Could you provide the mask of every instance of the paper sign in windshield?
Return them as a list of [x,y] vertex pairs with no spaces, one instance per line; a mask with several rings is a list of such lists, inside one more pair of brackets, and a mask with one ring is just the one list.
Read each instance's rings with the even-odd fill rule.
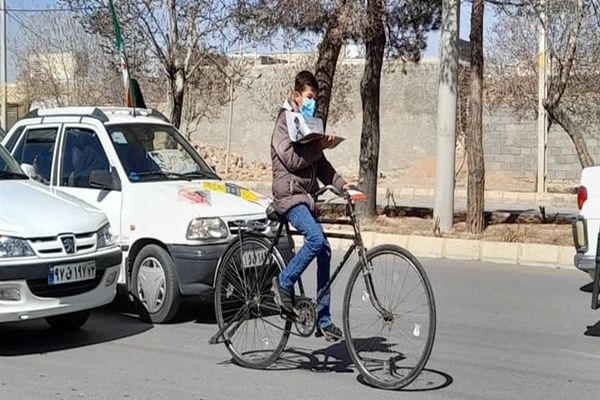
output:
[[150,157],[159,165],[162,170],[174,173],[183,173],[194,172],[196,168],[196,165],[192,159],[187,154],[180,150],[176,149],[164,149],[149,152]]

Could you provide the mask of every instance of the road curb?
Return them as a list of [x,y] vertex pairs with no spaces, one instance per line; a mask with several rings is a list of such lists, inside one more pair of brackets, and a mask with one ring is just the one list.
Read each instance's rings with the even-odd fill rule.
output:
[[[418,257],[487,262],[572,270],[576,269],[573,262],[575,251],[574,247],[529,243],[513,243],[434,237],[414,235],[403,235],[385,234],[374,232],[363,232],[363,238],[365,245],[369,248],[384,244],[394,244],[405,248]],[[349,244],[347,240],[335,239],[329,239],[333,250],[346,250]],[[296,244],[302,244],[302,238],[295,237]]]

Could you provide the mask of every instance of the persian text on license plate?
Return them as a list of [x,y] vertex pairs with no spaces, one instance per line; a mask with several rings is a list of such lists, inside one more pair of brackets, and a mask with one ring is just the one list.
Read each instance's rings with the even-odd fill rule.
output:
[[48,276],[48,285],[57,285],[94,279],[96,275],[96,268],[95,261],[87,261],[85,262],[77,263],[54,266],[49,269]]
[[243,268],[250,268],[259,267],[263,265],[267,255],[267,250],[263,249],[254,249],[248,250],[243,251],[242,256],[242,264]]

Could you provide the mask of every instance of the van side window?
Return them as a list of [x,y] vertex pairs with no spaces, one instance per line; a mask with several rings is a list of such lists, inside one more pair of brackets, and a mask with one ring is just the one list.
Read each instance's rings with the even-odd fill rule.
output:
[[58,127],[43,128],[27,130],[25,134],[25,138],[19,142],[13,153],[14,158],[21,164],[28,164],[33,166],[33,170],[36,177],[46,184],[50,184],[50,179],[52,170],[54,150],[58,133]]
[[93,171],[110,171],[110,165],[100,141],[96,133],[92,130],[70,127],[66,127],[64,135],[64,141],[62,155],[62,163],[60,179],[60,185],[68,187],[87,188],[91,188],[90,182],[90,178]]
[[17,142],[21,136],[24,129],[24,127],[19,127],[13,134],[7,142],[5,147],[10,153],[13,150]]

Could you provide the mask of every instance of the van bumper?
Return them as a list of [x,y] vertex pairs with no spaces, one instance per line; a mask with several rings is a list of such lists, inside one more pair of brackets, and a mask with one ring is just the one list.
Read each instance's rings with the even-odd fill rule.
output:
[[[230,243],[220,243],[218,244],[196,245],[183,245],[173,244],[167,246],[170,253],[174,261],[179,284],[180,293],[183,295],[202,296],[212,296],[215,273],[220,259]],[[284,260],[288,261],[291,257],[291,250],[288,245],[286,240],[282,240],[278,247],[282,254]]]

